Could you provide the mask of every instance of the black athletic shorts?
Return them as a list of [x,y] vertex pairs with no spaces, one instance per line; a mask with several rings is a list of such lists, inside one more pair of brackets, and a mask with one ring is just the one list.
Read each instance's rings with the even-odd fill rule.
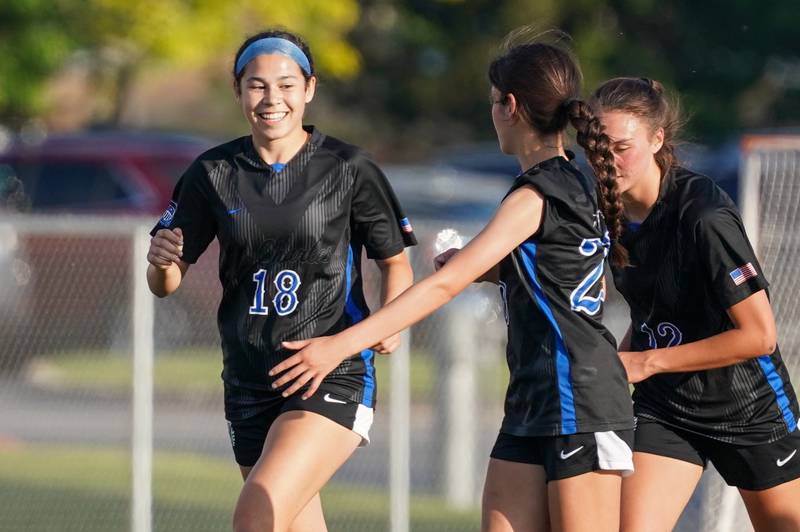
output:
[[760,445],[744,446],[727,443],[686,431],[652,420],[639,417],[635,433],[634,450],[689,462],[705,468],[709,460],[725,480],[728,485],[747,490],[764,490],[800,478],[800,429],[774,442]]
[[278,416],[288,411],[307,411],[319,414],[362,436],[361,446],[369,444],[369,432],[373,419],[373,409],[320,387],[308,400],[302,400],[302,390],[286,398],[282,397],[279,392],[268,392],[249,389],[236,388],[225,384],[225,411],[228,424],[229,434],[236,461],[239,465],[248,467],[253,466],[261,455],[268,431]]
[[547,481],[559,480],[598,470],[620,471],[624,476],[633,472],[632,452],[633,430],[623,430],[591,433],[581,433],[569,435],[536,437],[518,436],[501,432],[498,437],[490,456],[497,459],[513,462],[540,465],[544,467]]

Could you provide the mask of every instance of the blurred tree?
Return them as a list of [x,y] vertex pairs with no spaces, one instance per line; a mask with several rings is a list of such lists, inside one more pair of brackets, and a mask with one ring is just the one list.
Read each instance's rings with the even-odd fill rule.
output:
[[254,33],[265,27],[278,25],[288,27],[307,37],[316,54],[317,69],[334,78],[348,78],[356,75],[360,68],[360,55],[344,38],[358,21],[359,9],[356,0],[271,2],[244,0],[235,3],[224,0],[98,0],[52,2],[44,0],[15,0],[0,5],[0,53],[5,53],[0,68],[0,120],[15,127],[43,111],[45,86],[55,72],[71,58],[79,57],[89,70],[96,85],[103,88],[110,103],[107,117],[96,117],[113,123],[119,120],[131,84],[140,68],[154,62],[165,62],[183,66],[200,65],[223,56],[231,64],[235,48],[245,35]]
[[712,0],[705,2],[685,0],[506,0],[360,0],[364,17],[352,33],[353,42],[363,54],[365,67],[357,78],[335,88],[342,102],[355,100],[364,112],[350,117],[348,126],[356,137],[384,135],[387,157],[397,153],[427,151],[435,146],[493,136],[486,99],[488,90],[487,67],[506,32],[517,27],[529,24],[534,32],[562,28],[574,38],[571,44],[581,62],[587,93],[609,76],[628,75],[653,77],[676,89],[691,117],[689,134],[707,139],[744,127],[798,123],[800,119],[800,43],[795,36],[800,17],[795,0],[773,0],[767,8],[749,0]]

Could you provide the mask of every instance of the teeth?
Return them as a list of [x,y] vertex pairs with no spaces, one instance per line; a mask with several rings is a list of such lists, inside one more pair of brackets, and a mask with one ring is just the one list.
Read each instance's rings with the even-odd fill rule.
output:
[[279,112],[275,113],[259,113],[258,116],[263,119],[271,121],[275,120],[279,120],[285,117],[287,113],[288,112]]

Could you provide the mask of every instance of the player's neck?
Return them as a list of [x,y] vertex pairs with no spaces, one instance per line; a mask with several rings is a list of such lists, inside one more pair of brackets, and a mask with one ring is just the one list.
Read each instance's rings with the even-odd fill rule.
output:
[[528,135],[520,139],[519,145],[514,154],[518,161],[523,172],[529,169],[543,161],[559,156],[567,158],[561,140],[560,136],[551,138],[543,139],[535,135]]
[[660,195],[661,173],[657,164],[653,164],[648,170],[648,174],[645,178],[638,181],[636,185],[622,194],[622,198],[626,217],[629,221],[639,223],[645,220],[658,200]]
[[306,143],[310,136],[304,129],[301,128],[285,137],[277,139],[268,139],[260,138],[255,135],[252,136],[254,148],[263,161],[269,164],[280,163],[285,163],[292,159],[303,147]]

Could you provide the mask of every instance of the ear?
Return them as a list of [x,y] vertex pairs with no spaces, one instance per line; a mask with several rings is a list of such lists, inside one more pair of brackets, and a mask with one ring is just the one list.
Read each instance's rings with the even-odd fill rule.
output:
[[305,103],[307,104],[311,102],[315,94],[316,85],[317,79],[315,76],[311,76],[307,82],[306,85]]
[[654,154],[658,152],[662,147],[664,143],[664,139],[665,133],[663,128],[659,127],[654,133],[651,140],[651,152]]
[[515,97],[511,92],[506,95],[506,103],[502,105],[503,109],[504,117],[509,120],[513,119],[518,118],[518,103]]

